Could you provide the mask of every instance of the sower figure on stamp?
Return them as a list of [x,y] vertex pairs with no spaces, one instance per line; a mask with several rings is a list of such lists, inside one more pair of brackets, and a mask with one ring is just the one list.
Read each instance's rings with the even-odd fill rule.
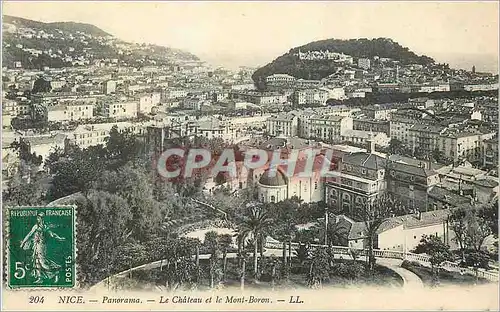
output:
[[66,240],[50,230],[49,226],[43,221],[44,214],[42,213],[37,216],[37,222],[26,236],[21,243],[21,248],[28,250],[33,249],[33,252],[31,262],[33,268],[31,274],[36,278],[35,283],[42,283],[42,279],[53,279],[56,284],[59,278],[58,274],[61,266],[47,257],[46,245],[47,235],[60,241]]

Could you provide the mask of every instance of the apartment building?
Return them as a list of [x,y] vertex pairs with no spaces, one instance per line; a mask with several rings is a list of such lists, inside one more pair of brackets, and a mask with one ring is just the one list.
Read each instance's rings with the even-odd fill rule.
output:
[[61,122],[83,120],[87,119],[91,119],[94,117],[93,110],[95,105],[82,102],[71,102],[67,104],[62,104],[51,106],[45,107],[46,111],[46,117],[47,121],[52,122]]
[[371,118],[377,120],[390,120],[392,115],[392,113],[397,111],[397,108],[391,105],[383,105],[375,104],[375,105],[367,107],[363,107],[361,110],[362,113],[369,118]]
[[298,90],[294,92],[293,97],[293,103],[296,105],[325,105],[329,97],[329,92],[325,90],[317,89],[307,89],[305,90]]
[[498,136],[497,136],[490,139],[487,139],[482,142],[482,156],[483,154],[482,164],[484,167],[491,168],[497,168],[498,170],[499,153]]
[[161,93],[151,93],[149,94],[145,94],[137,97],[138,103],[138,112],[144,114],[150,114],[152,111],[153,107],[155,107],[160,104],[161,97]]
[[341,131],[340,141],[344,142],[348,142],[352,143],[356,145],[364,145],[371,141],[376,145],[379,146],[385,147],[389,145],[390,139],[385,133],[378,132],[357,130],[349,129],[345,129],[342,133]]
[[304,122],[301,122],[301,136],[305,138],[316,138],[322,140],[329,141],[333,141],[340,140],[341,134],[347,130],[352,129],[353,125],[353,121],[351,117],[340,116],[332,115],[324,115],[322,116],[311,116],[308,120],[304,120]]
[[428,163],[421,162],[417,166],[400,161],[389,161],[387,165],[388,172],[387,179],[387,191],[395,195],[408,207],[413,210],[425,211],[434,209],[429,208],[429,202],[427,196],[427,192],[430,187],[439,183],[440,181],[439,173],[431,168]]
[[283,85],[290,84],[294,82],[295,82],[296,78],[290,75],[286,74],[275,74],[268,76],[264,79],[266,79],[266,84]]
[[414,126],[415,122],[414,120],[408,119],[401,119],[397,118],[399,119],[391,119],[390,122],[390,127],[389,131],[390,131],[389,135],[391,139],[396,139],[402,142],[406,145],[408,146],[412,142],[412,138],[410,134],[410,129]]
[[2,113],[5,115],[10,115],[12,118],[23,115],[29,115],[31,112],[31,106],[28,102],[16,101],[7,99],[3,99],[2,102]]
[[373,200],[386,190],[385,172],[385,160],[379,156],[369,152],[359,152],[348,154],[343,156],[339,164],[339,173],[326,177],[325,200],[328,206],[332,207],[335,211],[342,211],[346,214],[351,215],[355,214],[357,210]]
[[447,127],[434,125],[415,124],[414,126],[409,129],[409,146],[412,150],[414,154],[417,150],[421,154],[430,156],[435,150],[440,148],[439,144],[441,136]]
[[389,136],[390,134],[390,121],[386,120],[377,120],[369,118],[354,118],[353,121],[353,130],[371,131],[384,133]]
[[370,59],[366,58],[359,58],[358,61],[358,67],[363,69],[365,70],[369,70],[371,66],[371,62]]
[[103,113],[105,117],[112,118],[137,118],[138,101],[124,101],[122,102],[109,102],[104,104],[104,108]]
[[268,92],[248,91],[250,90],[242,91],[232,90],[229,95],[229,99],[236,100],[253,103],[253,104],[267,106],[267,105],[280,104],[286,103],[288,100],[288,95],[284,93],[276,92]]
[[465,159],[473,163],[480,163],[484,161],[482,150],[483,150],[483,142],[484,142],[493,138],[498,134],[495,132],[482,133],[478,131],[474,132],[464,130],[462,131],[458,129],[449,129],[441,136],[438,148],[441,151],[449,158],[456,162],[460,159]]
[[80,125],[73,131],[67,136],[65,144],[68,145],[75,145],[81,148],[86,148],[90,146],[103,145],[105,144],[111,130],[115,125],[121,133],[121,131],[129,130],[136,134],[141,135],[145,133],[146,124],[139,123],[121,122],[115,123],[106,123],[98,124]]
[[285,114],[274,115],[270,117],[266,120],[266,125],[267,133],[273,136],[282,136],[293,137],[298,135],[298,118],[297,114],[291,113],[283,113]]

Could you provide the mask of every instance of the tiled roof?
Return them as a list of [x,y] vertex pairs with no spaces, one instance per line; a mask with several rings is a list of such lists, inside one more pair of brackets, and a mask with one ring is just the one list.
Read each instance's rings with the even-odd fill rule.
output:
[[[450,213],[450,209],[441,209],[443,210],[438,210],[426,212],[422,212],[420,216],[416,214],[410,214],[402,216],[394,217],[388,219],[384,222],[382,224],[377,231],[377,234],[379,234],[402,225],[405,228],[412,228],[423,227],[440,223],[446,220]],[[349,240],[367,238],[367,232],[365,222],[350,222],[351,224],[348,237]]]
[[355,153],[349,154],[343,157],[342,162],[348,164],[364,167],[370,169],[383,169],[385,166],[385,159],[377,155],[363,152],[359,152]]
[[464,204],[470,203],[470,199],[466,197],[457,194],[444,188],[437,186],[433,186],[429,188],[428,192],[428,196],[437,200],[441,202],[449,204],[455,207]]
[[498,186],[499,184],[498,179],[497,181],[490,179],[485,179],[487,178],[483,179],[477,180],[473,182],[476,185],[480,185],[478,186],[493,188]]
[[67,136],[65,134],[59,133],[58,134],[50,136],[43,136],[27,137],[23,138],[28,141],[32,146],[45,144],[56,143],[60,143],[62,144]]
[[420,167],[402,163],[396,162],[391,162],[388,164],[388,168],[398,171],[422,177],[427,177],[435,175],[439,174],[437,172],[431,169],[431,170]]

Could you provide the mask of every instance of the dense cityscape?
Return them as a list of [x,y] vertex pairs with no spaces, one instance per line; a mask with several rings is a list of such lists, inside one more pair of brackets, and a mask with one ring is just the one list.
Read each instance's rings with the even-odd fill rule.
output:
[[[92,25],[73,23],[44,23],[4,16],[3,26],[2,113],[2,184],[3,206],[44,206],[77,205],[78,282],[84,288],[161,290],[226,288],[285,289],[289,288],[358,285],[441,287],[445,285],[472,285],[498,282],[498,74],[451,68],[426,56],[418,56],[389,38],[323,41],[295,48],[262,68],[241,67],[237,70],[211,66],[191,53],[165,47],[124,42]],[[162,152],[174,148],[192,149],[203,148],[218,156],[228,149],[234,151],[235,175],[198,170],[194,176],[166,179],[159,174],[157,162]],[[256,149],[287,159],[295,152],[317,149],[313,162],[327,163],[335,174],[304,177],[299,174],[309,160],[303,156],[296,157],[291,175],[282,163],[273,175],[271,159],[255,170],[245,167],[245,155]],[[184,160],[175,158],[173,164],[183,169]]]

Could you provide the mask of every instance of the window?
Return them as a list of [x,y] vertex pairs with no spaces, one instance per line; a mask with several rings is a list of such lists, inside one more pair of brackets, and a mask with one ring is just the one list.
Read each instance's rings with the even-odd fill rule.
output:
[[318,188],[318,182],[315,182],[315,190],[319,189]]
[[271,203],[275,203],[275,196],[271,196],[271,200],[270,198]]

